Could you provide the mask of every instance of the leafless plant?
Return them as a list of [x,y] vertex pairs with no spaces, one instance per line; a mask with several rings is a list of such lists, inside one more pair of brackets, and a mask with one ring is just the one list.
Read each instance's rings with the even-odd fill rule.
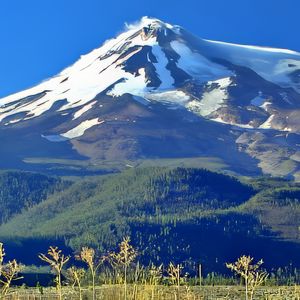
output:
[[254,293],[258,286],[262,285],[266,280],[268,276],[267,272],[260,270],[262,263],[263,265],[263,260],[258,261],[257,263],[253,263],[254,258],[250,256],[244,256],[239,257],[236,262],[232,263],[226,263],[227,268],[228,268],[244,279],[245,283],[245,299],[248,300],[248,299],[252,300]]
[[3,243],[0,243],[0,274],[2,274],[2,271],[4,259],[5,255],[6,255],[5,252],[4,248]]
[[61,300],[62,298],[62,284],[61,280],[62,270],[65,264],[69,261],[70,257],[63,254],[62,255],[62,250],[60,250],[56,247],[50,246],[48,250],[48,256],[44,254],[40,254],[39,257],[41,260],[49,264],[54,272],[56,273],[56,281],[57,289],[59,293],[59,299]]
[[97,260],[95,253],[95,250],[92,248],[87,247],[83,247],[80,253],[77,257],[77,259],[79,259],[85,263],[86,263],[91,273],[92,278],[92,282],[93,300],[96,300],[95,280],[97,272],[99,268],[103,263],[106,259],[106,257],[105,256],[101,256],[100,259]]
[[162,263],[161,265],[157,267],[153,264],[152,263],[149,269],[149,284],[151,288],[151,299],[154,300],[155,296],[155,292],[157,288],[157,285],[161,282],[162,278],[163,271],[163,267]]
[[125,300],[127,299],[127,278],[128,268],[131,264],[136,258],[137,256],[137,252],[134,248],[130,243],[130,239],[129,237],[125,237],[119,245],[119,251],[110,253],[109,257],[111,265],[115,267],[117,266],[122,268],[123,269],[124,281],[124,286]]
[[79,297],[80,300],[82,300],[82,289],[81,284],[82,280],[84,277],[86,272],[85,269],[81,268],[77,268],[73,266],[67,270],[67,276],[73,288],[76,286],[78,287]]
[[18,274],[23,268],[24,267],[15,260],[15,259],[5,264],[4,262],[5,252],[4,248],[3,243],[0,243],[0,282],[2,286],[1,291],[1,298],[6,296],[13,281],[18,280],[23,278],[22,276],[18,276]]
[[175,265],[171,262],[168,267],[167,271],[169,276],[169,279],[172,284],[177,286],[178,288],[180,287],[181,279],[181,272],[183,268],[182,267],[180,264],[176,265]]
[[180,297],[180,284],[182,280],[182,271],[183,267],[179,264],[175,265],[171,262],[169,265],[167,270],[170,282],[177,287],[177,295],[175,295],[176,299]]
[[0,281],[3,286],[1,292],[2,296],[8,295],[7,294],[8,292],[12,282],[16,280],[22,279],[24,277],[18,275],[23,268],[24,267],[20,264],[14,259],[15,260],[10,261],[6,264],[3,266],[1,276],[2,274],[2,278]]

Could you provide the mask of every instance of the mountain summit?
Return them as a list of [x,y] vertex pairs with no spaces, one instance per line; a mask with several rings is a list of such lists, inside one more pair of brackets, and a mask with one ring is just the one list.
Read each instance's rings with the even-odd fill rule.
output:
[[30,89],[0,99],[0,137],[4,143],[0,153],[8,166],[33,158],[45,161],[46,158],[81,159],[85,158],[94,164],[100,161],[118,161],[160,158],[206,158],[221,161],[224,168],[240,173],[254,174],[265,173],[292,177],[299,180],[300,146],[300,53],[290,50],[232,44],[201,39],[188,32],[179,26],[174,26],[156,19],[145,17],[136,24],[127,26],[126,31],[81,58],[74,64],[55,76]]

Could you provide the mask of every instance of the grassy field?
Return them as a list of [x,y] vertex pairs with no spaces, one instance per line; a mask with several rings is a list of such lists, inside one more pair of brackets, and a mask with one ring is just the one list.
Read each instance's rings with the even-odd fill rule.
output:
[[[245,299],[244,290],[243,286],[209,286],[197,287],[181,286],[179,290],[175,287],[140,285],[133,285],[128,287],[127,300],[213,300],[217,299],[220,300],[227,299],[238,300]],[[253,298],[259,300],[296,300],[300,299],[300,286],[277,286],[275,287],[262,287],[257,290]],[[34,289],[30,288],[26,289],[21,288],[10,291],[12,292],[3,299],[8,300],[54,300],[59,298],[55,288]],[[96,288],[97,299],[102,300],[121,300],[126,299],[124,295],[124,290],[122,285],[105,285]],[[63,289],[63,299],[80,300],[78,290],[67,287]],[[83,292],[82,299],[92,299],[92,291],[84,287]]]

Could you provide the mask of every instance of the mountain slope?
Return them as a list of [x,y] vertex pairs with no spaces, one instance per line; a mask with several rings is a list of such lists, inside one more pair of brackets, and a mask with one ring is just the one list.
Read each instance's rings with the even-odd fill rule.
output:
[[[86,55],[56,76],[28,90],[0,99],[0,139],[7,141],[0,151],[1,156],[7,156],[12,145],[19,143],[15,153],[10,153],[11,164],[16,164],[29,157],[72,159],[89,159],[95,165],[100,160],[134,160],[146,158],[201,157],[211,156],[222,159],[229,169],[245,174],[261,172],[298,179],[299,174],[300,88],[300,53],[289,50],[237,45],[200,39],[178,26],[174,26],[156,19],[144,18],[138,24],[128,27],[125,32]],[[16,141],[16,135],[21,136],[21,141]]]

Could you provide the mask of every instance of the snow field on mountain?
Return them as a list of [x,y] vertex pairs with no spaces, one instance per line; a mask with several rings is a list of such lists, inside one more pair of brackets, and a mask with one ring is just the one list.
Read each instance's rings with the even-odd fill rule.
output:
[[242,45],[210,40],[202,40],[206,47],[206,54],[209,56],[221,58],[237,65],[247,67],[253,70],[262,77],[267,80],[283,87],[291,87],[295,89],[295,91],[300,92],[300,83],[291,80],[290,74],[294,71],[300,69],[300,53],[292,50],[263,47]]
[[171,46],[176,53],[180,55],[179,62],[178,60],[177,66],[183,70],[184,70],[190,75],[200,81],[205,82],[211,80],[215,80],[220,78],[229,76],[233,75],[233,73],[221,65],[214,63],[198,53],[192,52],[192,50],[182,42],[176,41],[171,41]]
[[[132,87],[138,83],[144,87],[147,83],[141,78],[136,79],[134,75],[123,70],[116,62],[120,54],[114,53],[135,33],[137,28],[133,28],[123,33],[116,38],[108,41],[101,47],[84,56],[71,66],[67,68],[58,75],[34,87],[7,97],[0,99],[0,106],[7,106],[0,108],[0,121],[9,116],[22,112],[27,112],[29,116],[25,119],[28,119],[39,116],[51,108],[56,101],[66,99],[68,103],[59,109],[61,111],[80,106],[92,100],[100,93],[119,80],[131,81],[127,86]],[[9,106],[10,103],[44,92],[46,92],[45,96],[36,101],[16,107],[15,103]],[[153,38],[143,40],[140,34],[133,38],[132,37],[130,46],[137,45],[145,46],[146,45],[153,45],[158,42]],[[140,30],[147,20],[144,18],[140,25]],[[103,56],[107,55],[108,53],[112,53],[103,59],[99,59]],[[128,56],[123,59],[128,59]]]
[[144,95],[145,98],[153,101],[166,102],[173,104],[176,104],[185,105],[188,100],[190,100],[190,96],[189,96],[182,91],[178,90],[168,90],[170,91],[160,92],[155,92],[149,93]]
[[97,101],[94,101],[90,103],[82,107],[82,108],[75,112],[74,116],[72,120],[78,119],[80,117],[86,112],[90,110],[96,102]]
[[[188,109],[196,112],[205,117],[216,111],[224,104],[225,104],[228,99],[228,95],[227,88],[232,82],[230,77],[226,77],[221,79],[207,82],[206,86],[208,91],[204,92],[202,98],[199,100],[194,100],[188,103],[187,107]],[[216,86],[215,89],[211,87]]]
[[261,124],[259,128],[264,129],[268,129],[272,128],[272,122],[275,116],[273,115],[271,115],[262,125]]
[[[86,113],[92,110],[97,101],[101,101],[99,94],[105,92],[108,96],[119,97],[125,94],[131,94],[135,100],[147,106],[151,101],[158,101],[169,105],[168,108],[175,109],[180,106],[209,119],[211,114],[226,104],[229,97],[228,87],[234,85],[232,80],[236,73],[235,65],[245,67],[269,81],[284,87],[291,87],[300,92],[300,83],[297,73],[300,69],[300,53],[290,50],[251,46],[238,45],[221,42],[199,39],[190,43],[189,36],[184,34],[180,27],[164,23],[156,19],[144,18],[139,23],[127,26],[127,30],[115,38],[107,41],[100,47],[85,55],[81,56],[79,60],[56,76],[28,90],[0,99],[0,120],[7,126],[26,120],[32,119],[55,109],[61,114],[73,114],[72,120],[83,119],[82,123],[69,131],[64,133],[65,137],[72,138],[92,124],[91,120],[84,120]],[[251,100],[250,104],[268,111],[272,103],[272,98],[259,94]],[[191,76],[191,85],[196,84],[196,93],[185,88],[186,82],[181,82],[180,71],[177,79],[176,68],[171,73],[170,68],[175,63],[176,67]],[[154,69],[156,82],[160,83],[157,88],[146,86],[153,78],[146,77],[153,75]],[[141,62],[142,52],[144,46],[151,47],[151,52]],[[133,63],[137,63],[137,68],[131,74],[126,68],[127,61],[134,67]],[[260,128],[272,128],[273,115]],[[282,91],[282,100],[292,105],[291,99]],[[170,40],[168,36],[169,30],[173,31]],[[175,82],[183,85],[176,88]],[[215,118],[214,121],[219,121],[223,118]],[[201,93],[202,85],[206,89]],[[169,55],[172,51],[175,56]]]
[[99,119],[98,118],[94,118],[96,119],[87,120],[81,123],[77,126],[70,130],[64,133],[60,134],[62,136],[66,138],[71,139],[76,138],[82,136],[85,132],[87,130],[96,125],[98,125],[104,123],[104,121],[99,121]]

